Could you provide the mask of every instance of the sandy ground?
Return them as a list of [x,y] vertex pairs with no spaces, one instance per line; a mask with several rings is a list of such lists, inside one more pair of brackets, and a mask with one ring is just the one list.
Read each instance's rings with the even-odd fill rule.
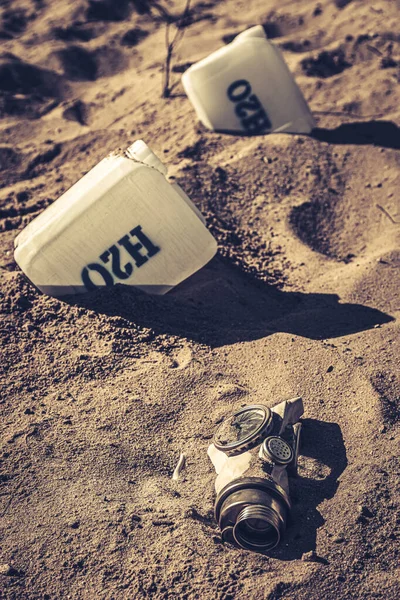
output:
[[[196,2],[174,62],[174,96],[161,99],[162,66],[165,54],[163,24],[141,10],[146,2],[80,2],[61,0],[1,0],[0,123],[1,326],[2,340],[0,415],[0,597],[8,600],[169,598],[234,599],[394,599],[399,597],[399,335],[399,242],[400,88],[399,7],[395,1],[269,0]],[[66,302],[42,296],[26,281],[12,258],[15,234],[110,151],[123,146],[141,137],[170,165],[170,172],[203,211],[219,245],[219,255],[204,269],[165,297],[149,297],[123,286]],[[272,404],[299,393],[305,403],[304,442],[299,478],[292,482],[293,520],[283,544],[268,558],[222,545],[213,518],[214,474],[206,452],[219,418],[246,403]],[[179,82],[181,71],[249,26],[262,22],[283,53],[316,117],[318,127],[313,136],[278,135],[244,138],[208,133],[199,124]],[[170,478],[181,450],[188,456],[184,477],[176,483]],[[167,3],[172,12],[181,4]]]

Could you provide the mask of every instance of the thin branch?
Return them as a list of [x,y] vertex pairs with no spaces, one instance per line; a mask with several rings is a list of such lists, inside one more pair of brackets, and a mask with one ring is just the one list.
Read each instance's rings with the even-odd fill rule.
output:
[[[166,55],[164,66],[162,96],[165,98],[169,97],[173,88],[170,84],[171,65],[175,49],[178,44],[182,39],[185,33],[185,21],[190,13],[191,0],[186,0],[185,8],[179,17],[172,16],[164,7],[157,3],[153,4],[154,8],[158,11],[165,23],[165,33]],[[170,36],[170,27],[174,23],[175,31],[171,40]]]
[[376,207],[385,214],[393,224],[400,224],[400,222],[395,220],[386,209],[382,206],[378,204],[376,204]]

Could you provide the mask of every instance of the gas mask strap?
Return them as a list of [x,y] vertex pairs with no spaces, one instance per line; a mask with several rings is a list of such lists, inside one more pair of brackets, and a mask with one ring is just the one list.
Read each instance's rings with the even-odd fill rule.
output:
[[289,424],[294,424],[299,421],[304,412],[303,402],[301,397],[296,397],[292,399],[282,402],[278,406],[274,408],[274,412],[278,414],[282,417],[282,421],[281,426],[279,431],[279,435],[281,435]]

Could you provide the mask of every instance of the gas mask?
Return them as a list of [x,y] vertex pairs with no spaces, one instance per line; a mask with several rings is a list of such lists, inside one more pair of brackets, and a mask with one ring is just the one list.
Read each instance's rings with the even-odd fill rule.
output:
[[285,530],[288,516],[291,508],[288,475],[296,475],[300,441],[301,425],[299,420],[304,411],[302,399],[298,397],[280,403],[271,409],[263,405],[246,406],[223,420],[216,432],[212,443],[208,449],[208,454],[215,468],[217,475],[215,486],[217,494],[215,505],[215,517],[220,529],[223,540],[245,549],[265,553],[279,544]]

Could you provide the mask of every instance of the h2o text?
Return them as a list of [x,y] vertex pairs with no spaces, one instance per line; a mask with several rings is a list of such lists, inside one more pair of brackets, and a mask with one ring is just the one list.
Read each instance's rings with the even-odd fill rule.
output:
[[241,121],[241,123],[246,132],[250,134],[260,134],[270,130],[272,126],[267,114],[256,95],[252,93],[251,84],[244,79],[233,82],[229,87],[227,91],[228,98],[235,104],[235,112]]
[[[102,264],[97,262],[91,263],[84,267],[81,273],[82,281],[88,291],[92,291],[103,285],[108,286],[112,286],[119,281],[127,280],[132,274],[135,268],[139,268],[145,264],[148,260],[159,252],[160,248],[153,243],[143,232],[141,226],[139,225],[126,234],[102,254],[99,258]],[[121,253],[121,249],[125,250],[132,260],[122,265]],[[96,281],[98,281],[100,276],[104,283],[98,285],[93,279],[93,274],[97,274]]]

